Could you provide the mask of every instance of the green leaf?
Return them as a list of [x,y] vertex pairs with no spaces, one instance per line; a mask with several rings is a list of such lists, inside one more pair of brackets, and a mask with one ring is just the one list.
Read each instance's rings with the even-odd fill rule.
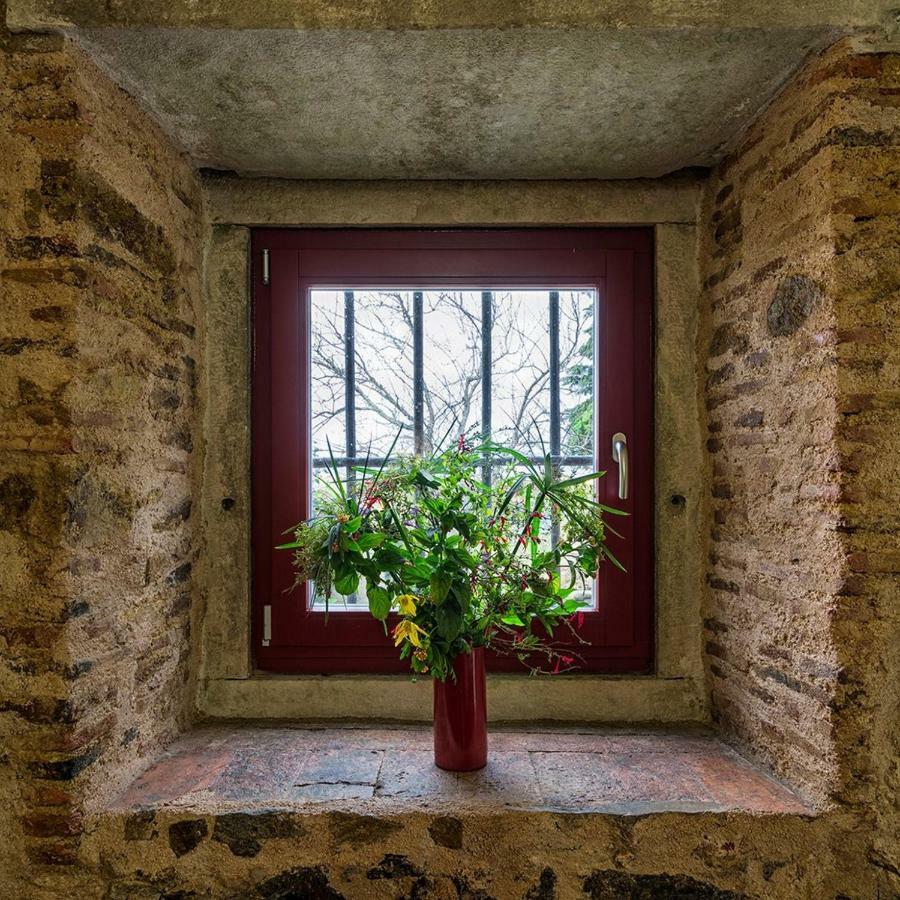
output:
[[377,619],[382,621],[386,619],[390,612],[392,599],[390,594],[386,589],[378,587],[370,587],[367,591],[369,610],[372,615]]
[[453,603],[447,603],[436,608],[435,613],[436,630],[438,635],[449,641],[455,640],[459,635],[462,627],[463,619],[461,610]]
[[326,435],[326,442],[331,465],[328,469],[335,487],[338,491],[341,497],[345,502],[347,496],[334,455],[330,442]]
[[407,557],[402,551],[401,547],[394,543],[386,541],[380,545],[376,557],[379,564],[386,569],[404,565],[407,561]]
[[577,485],[591,480],[595,480],[606,475],[606,471],[598,471],[575,477],[562,481],[558,482],[553,486],[556,488],[565,488]]
[[527,476],[523,474],[517,477],[506,493],[502,501],[495,514],[495,518],[499,519],[503,515],[512,499],[520,488]]
[[472,598],[472,590],[470,585],[466,582],[456,584],[451,587],[450,594],[463,612],[468,611]]
[[302,545],[298,542],[295,541],[293,542],[278,545],[274,548],[280,550],[291,549],[296,549]]
[[599,547],[604,556],[610,560],[613,564],[623,572],[627,571],[623,565],[608,548],[605,544],[600,544]]
[[386,536],[382,533],[367,533],[362,535],[357,539],[356,543],[359,550],[364,552],[371,549],[378,547],[384,542]]
[[362,519],[359,515],[342,524],[343,531],[347,533],[353,533],[359,529],[362,523]]
[[501,621],[508,625],[524,627],[525,623],[518,615],[510,613],[501,617]]
[[334,584],[335,589],[341,594],[347,596],[352,594],[358,589],[359,583],[359,575],[353,571],[345,571],[335,577]]
[[451,576],[444,572],[436,571],[431,574],[429,582],[430,586],[431,600],[437,606],[443,603],[449,592],[452,581]]

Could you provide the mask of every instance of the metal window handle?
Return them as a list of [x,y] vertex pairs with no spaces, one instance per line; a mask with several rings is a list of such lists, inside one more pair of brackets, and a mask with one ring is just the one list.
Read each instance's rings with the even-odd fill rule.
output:
[[619,480],[618,483],[618,498],[624,500],[628,498],[628,456],[627,439],[624,433],[618,432],[612,436],[612,455],[613,459],[618,465]]

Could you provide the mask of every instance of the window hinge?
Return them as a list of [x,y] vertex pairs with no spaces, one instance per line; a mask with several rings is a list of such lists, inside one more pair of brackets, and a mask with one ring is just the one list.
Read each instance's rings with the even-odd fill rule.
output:
[[271,639],[271,605],[264,605],[263,612],[263,631],[262,646],[269,646]]
[[270,285],[270,253],[269,249],[262,249],[262,280],[264,285]]

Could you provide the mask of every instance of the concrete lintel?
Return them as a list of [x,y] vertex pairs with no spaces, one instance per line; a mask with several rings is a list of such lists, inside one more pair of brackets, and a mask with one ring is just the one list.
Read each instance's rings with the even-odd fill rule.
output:
[[395,0],[272,0],[261,4],[255,0],[146,0],[140,3],[100,3],[95,0],[7,0],[7,23],[11,30],[147,26],[246,29],[342,29],[375,30],[489,28],[558,28],[813,27],[863,28],[886,27],[896,6],[895,0],[850,0],[840,3],[829,0],[801,0],[791,3],[773,3],[768,0],[743,0],[739,2],[664,0],[648,4],[625,0],[498,0],[494,2],[411,0],[402,3]]
[[215,176],[204,178],[211,224],[323,227],[334,226],[413,226],[426,227],[531,226],[545,224],[585,225],[695,223],[702,178],[697,174],[688,173],[659,179],[564,181],[347,181],[230,178]]
[[[625,723],[673,723],[706,721],[706,702],[696,679],[686,678],[591,676],[586,675],[531,677],[524,675],[493,675],[488,678],[488,713],[490,721],[551,721]],[[245,679],[209,679],[199,698],[199,715],[212,718],[331,719],[359,719],[386,718],[404,721],[427,722],[432,718],[432,686],[428,678],[414,681],[404,676],[258,676]]]

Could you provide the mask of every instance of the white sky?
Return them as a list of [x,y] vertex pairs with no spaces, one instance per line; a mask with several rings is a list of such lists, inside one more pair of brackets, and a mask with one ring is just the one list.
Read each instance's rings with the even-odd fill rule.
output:
[[[412,382],[412,291],[355,291],[356,324],[356,430],[358,451],[363,454],[370,439],[374,454],[385,453],[399,427],[406,426],[397,448],[401,452],[412,452],[413,393]],[[492,426],[494,438],[538,454],[541,447],[532,420],[536,421],[545,441],[549,440],[549,358],[548,291],[495,291],[495,319],[493,327]],[[481,412],[480,357],[481,291],[424,291],[424,361],[426,388],[425,420],[427,436],[438,443],[458,417],[450,436],[479,423]],[[326,435],[336,455],[344,454],[344,291],[314,290],[312,294],[312,362],[311,371],[314,457],[327,457]],[[561,373],[572,364],[588,362],[577,352],[588,336],[592,323],[589,313],[594,291],[560,291]],[[563,453],[566,449],[566,412],[582,399],[561,383]]]

